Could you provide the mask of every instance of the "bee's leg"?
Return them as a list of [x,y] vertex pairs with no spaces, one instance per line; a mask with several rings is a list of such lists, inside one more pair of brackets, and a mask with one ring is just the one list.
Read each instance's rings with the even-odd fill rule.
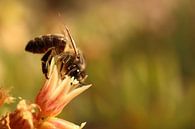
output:
[[63,78],[62,78],[61,71],[61,70],[63,66],[63,64],[61,60],[62,60],[61,56],[59,55],[57,55],[55,59],[57,59],[55,61],[57,68],[58,74],[61,78],[62,79],[65,79]]
[[52,48],[48,49],[48,50],[43,56],[41,59],[42,63],[42,71],[46,78],[47,79],[49,79],[48,74],[49,74],[49,70],[52,58],[54,57],[56,52],[55,53],[55,48]]
[[67,68],[70,66],[71,62],[71,55],[64,53],[63,52],[60,56],[59,54],[56,61],[59,73],[61,77],[62,80],[63,78],[64,80],[65,76],[69,70]]

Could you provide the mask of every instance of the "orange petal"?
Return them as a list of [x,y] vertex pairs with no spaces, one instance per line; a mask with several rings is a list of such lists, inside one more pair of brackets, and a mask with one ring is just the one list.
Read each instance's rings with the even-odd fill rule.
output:
[[65,120],[53,117],[51,117],[47,119],[40,125],[41,126],[37,128],[40,129],[82,129],[85,125],[87,123],[82,123],[81,126],[76,125],[73,123],[66,121]]

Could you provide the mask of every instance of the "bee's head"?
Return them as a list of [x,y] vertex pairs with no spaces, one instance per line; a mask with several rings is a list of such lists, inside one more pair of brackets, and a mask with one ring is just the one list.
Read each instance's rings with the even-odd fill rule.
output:
[[72,76],[80,82],[83,83],[87,77],[86,72],[84,71],[79,70],[81,69],[76,69],[73,71],[71,71],[70,76]]

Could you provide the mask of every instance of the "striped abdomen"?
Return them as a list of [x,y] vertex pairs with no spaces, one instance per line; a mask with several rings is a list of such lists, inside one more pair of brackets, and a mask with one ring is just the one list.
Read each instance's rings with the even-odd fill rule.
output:
[[34,38],[34,39],[29,41],[25,48],[26,51],[34,53],[45,53],[48,49],[53,47],[54,48],[55,48],[57,53],[59,53],[63,52],[66,45],[66,41],[64,36],[62,35],[42,35],[44,36]]

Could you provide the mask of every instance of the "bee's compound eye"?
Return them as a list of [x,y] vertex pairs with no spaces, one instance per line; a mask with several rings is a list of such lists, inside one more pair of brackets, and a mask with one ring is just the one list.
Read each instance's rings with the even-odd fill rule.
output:
[[78,70],[77,68],[77,72],[80,72],[79,68]]

